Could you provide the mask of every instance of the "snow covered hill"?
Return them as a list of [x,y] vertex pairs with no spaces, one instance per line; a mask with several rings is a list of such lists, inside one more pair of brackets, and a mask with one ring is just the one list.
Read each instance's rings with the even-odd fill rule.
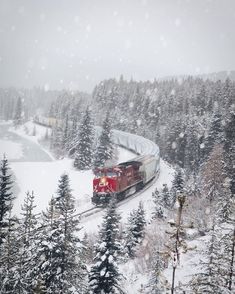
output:
[[[78,171],[73,168],[72,160],[65,157],[64,159],[45,162],[32,162],[28,161],[24,162],[11,161],[11,167],[15,175],[18,194],[15,203],[14,210],[16,214],[20,213],[22,203],[27,191],[34,191],[35,197],[36,211],[39,212],[47,207],[48,203],[53,195],[55,195],[59,178],[64,173],[68,173],[71,183],[71,187],[76,200],[76,208],[78,213],[93,207],[91,202],[92,190],[92,185],[93,175],[91,170],[85,171]],[[125,220],[130,211],[138,206],[140,200],[143,202],[149,217],[151,216],[152,208],[152,193],[156,187],[161,188],[163,184],[167,184],[170,186],[173,176],[173,169],[163,161],[161,160],[160,175],[157,181],[146,191],[137,197],[130,200],[119,207],[119,211],[123,214],[123,220]],[[26,139],[35,142],[44,152],[45,148],[41,144],[48,128],[37,125],[31,122],[27,122],[26,124],[17,129],[11,128],[8,130]],[[94,223],[97,225],[92,225],[93,221],[92,216],[83,220],[83,226],[88,231],[96,231],[98,223],[102,220],[102,213],[96,216]],[[137,155],[123,148],[118,147],[118,162],[123,162],[136,156]],[[144,140],[141,141],[139,136],[136,136],[141,143],[140,148],[144,149],[144,144],[149,150],[149,146],[155,150],[151,144],[144,143]],[[123,140],[127,140],[123,131],[122,134],[122,145],[124,145]],[[50,158],[54,158],[47,149],[46,151],[50,156]],[[6,147],[2,152],[6,152],[8,154]]]

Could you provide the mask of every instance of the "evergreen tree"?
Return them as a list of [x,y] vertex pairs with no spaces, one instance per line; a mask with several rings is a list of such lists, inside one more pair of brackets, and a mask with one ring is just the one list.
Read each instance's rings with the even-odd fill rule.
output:
[[11,216],[11,211],[8,211],[6,218],[5,218],[7,223],[7,227],[5,227],[5,237],[4,241],[0,246],[0,293],[5,294],[9,294],[14,293],[15,277],[16,266],[17,260],[19,256],[19,235],[18,231],[19,227],[19,220],[16,218]]
[[43,229],[37,238],[40,242],[38,251],[40,263],[38,269],[41,278],[47,290],[47,293],[56,293],[61,294],[66,293],[71,294],[77,292],[82,294],[87,292],[86,279],[85,281],[86,268],[82,261],[81,252],[82,245],[76,234],[79,229],[78,226],[79,222],[75,215],[75,200],[71,193],[68,175],[64,174],[60,177],[56,199],[51,201],[48,211],[43,215]]
[[216,257],[218,261],[217,272],[220,277],[222,286],[230,291],[235,291],[234,275],[235,255],[235,202],[234,197],[232,197],[230,189],[224,184],[223,192],[220,196],[216,208],[216,221],[218,228],[217,238],[219,239],[219,249],[216,253]]
[[79,129],[79,136],[78,143],[76,147],[74,165],[76,169],[81,170],[86,170],[91,168],[93,159],[93,146],[94,136],[93,125],[90,112],[88,108],[87,109],[81,125]]
[[76,151],[76,147],[78,143],[78,138],[79,140],[77,133],[78,135],[78,117],[74,114],[72,117],[72,123],[70,129],[69,127],[68,141],[67,148],[70,156],[74,155],[75,151]]
[[185,167],[190,171],[195,173],[198,170],[200,161],[199,154],[199,150],[200,146],[198,138],[198,124],[193,120],[188,122],[187,131],[186,129],[187,142],[185,156]]
[[217,110],[212,119],[211,125],[209,131],[208,137],[206,138],[205,147],[205,155],[208,156],[215,145],[220,144],[223,142],[223,137],[222,120],[222,116]]
[[184,185],[184,181],[181,169],[178,169],[175,174],[175,176],[172,183],[173,185],[173,189],[178,193],[182,193],[183,191]]
[[204,163],[201,169],[201,174],[202,190],[211,203],[218,199],[219,196],[222,192],[222,187],[221,183],[223,183],[225,179],[224,168],[224,164],[223,149],[221,145],[216,145],[212,150],[208,158]]
[[20,220],[19,235],[18,243],[19,249],[18,257],[16,263],[16,268],[14,276],[14,293],[33,293],[34,283],[36,282],[34,278],[34,269],[35,265],[32,258],[34,254],[35,248],[35,231],[37,227],[37,223],[36,216],[34,213],[35,206],[34,203],[34,193],[27,192],[22,209],[22,219]]
[[61,143],[62,143],[61,149],[62,148],[64,155],[68,151],[69,141],[69,123],[68,114],[65,119],[65,121],[63,131]]
[[106,161],[111,159],[113,154],[113,148],[111,138],[111,122],[108,114],[107,113],[106,118],[103,124],[102,131],[101,135],[99,139],[99,144],[95,155],[94,166],[98,167],[99,166],[104,166],[106,162]]
[[233,196],[235,195],[235,112],[230,112],[230,114],[225,127],[225,140],[224,147],[225,153],[226,173],[228,177],[230,180],[230,189]]
[[12,186],[13,182],[11,179],[12,175],[9,172],[8,160],[7,159],[5,155],[4,156],[0,163],[0,246],[3,241],[4,237],[4,231],[3,233],[4,228],[8,225],[5,219],[6,215],[11,211],[12,206],[12,202],[14,198],[12,191]]
[[228,77],[225,81],[223,88],[223,107],[225,107],[228,112],[232,104],[234,104],[235,100],[234,86],[232,86],[232,83],[230,79]]
[[181,170],[182,169],[177,169],[175,175],[174,179],[173,179],[171,192],[170,194],[171,198],[169,202],[170,203],[170,207],[173,207],[176,201],[177,195],[181,194],[183,192],[184,186],[184,181],[183,176]]
[[156,294],[161,294],[165,292],[163,288],[163,286],[160,280],[162,270],[164,269],[164,263],[161,256],[160,255],[159,251],[155,250],[153,256],[151,264],[150,279],[147,288],[149,292],[147,293]]
[[144,230],[146,222],[145,219],[145,213],[142,202],[140,202],[137,210],[133,210],[130,215],[128,219],[128,224],[126,232],[126,237],[125,235],[126,242],[125,246],[127,251],[128,256],[132,258],[135,256],[136,246],[141,243],[144,237]]
[[17,101],[16,106],[14,118],[14,126],[16,127],[22,124],[23,122],[23,115],[22,100],[20,96]]
[[219,224],[223,223],[227,223],[231,222],[231,218],[235,218],[233,214],[235,213],[235,205],[234,196],[233,198],[229,188],[228,185],[224,184],[223,183],[223,188],[219,190],[218,196],[218,200],[215,207],[215,211],[216,223]]
[[184,128],[180,133],[177,139],[177,143],[176,158],[177,161],[175,162],[182,168],[184,168],[185,164],[185,157],[187,141],[187,137]]
[[59,267],[59,256],[60,250],[59,237],[60,231],[58,231],[58,224],[56,220],[58,216],[55,211],[55,201],[52,197],[46,212],[43,212],[42,217],[42,223],[40,228],[37,232],[35,237],[37,245],[37,250],[33,256],[34,260],[38,260],[36,271],[37,280],[36,289],[41,285],[45,286],[46,292],[52,294],[55,289],[56,277],[57,271]]
[[117,264],[118,258],[120,251],[120,245],[118,241],[118,237],[119,225],[120,218],[116,211],[116,205],[115,200],[110,201],[102,226],[100,233],[99,244],[97,244],[95,252],[96,254],[94,259],[94,263],[91,268],[89,278],[90,288],[92,293],[97,294],[123,293],[119,285],[120,275]]
[[[210,294],[217,293],[233,293],[228,291],[228,280],[230,269],[230,263],[228,269],[226,265],[226,261],[228,250],[225,254],[223,241],[224,237],[221,238],[221,228],[214,225],[213,226],[211,234],[211,238],[207,245],[207,249],[204,253],[204,261],[200,263],[201,267],[200,272],[194,275],[190,283],[191,289],[195,293],[201,294],[202,293],[206,293]],[[226,267],[228,270],[226,272]]]
[[163,187],[161,193],[160,191],[161,195],[161,199],[163,200],[163,205],[167,208],[171,207],[171,195],[169,190],[167,184],[163,184]]
[[63,146],[62,142],[63,132],[61,127],[56,120],[56,123],[52,130],[50,141],[50,147],[53,152],[54,152],[57,157],[60,157],[63,153],[62,146]]
[[164,209],[163,204],[162,193],[159,193],[158,189],[156,188],[154,192],[152,194],[154,205],[153,219],[154,218],[159,218],[161,219],[165,217]]

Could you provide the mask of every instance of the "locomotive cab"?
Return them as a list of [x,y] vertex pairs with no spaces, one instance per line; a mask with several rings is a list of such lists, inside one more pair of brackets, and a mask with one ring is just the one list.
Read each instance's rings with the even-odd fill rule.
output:
[[97,205],[101,204],[102,205],[106,205],[109,201],[110,199],[117,190],[118,186],[118,182],[117,178],[121,176],[121,171],[118,170],[114,168],[98,168],[94,170],[93,189],[93,193],[92,202]]

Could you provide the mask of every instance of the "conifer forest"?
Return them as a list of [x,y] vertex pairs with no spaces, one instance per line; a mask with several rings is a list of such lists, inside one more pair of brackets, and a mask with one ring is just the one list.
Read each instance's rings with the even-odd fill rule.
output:
[[233,30],[235,23],[235,6],[233,1],[159,0],[96,1],[92,0],[10,1],[0,0],[0,108],[0,294],[230,294],[235,293],[235,40]]

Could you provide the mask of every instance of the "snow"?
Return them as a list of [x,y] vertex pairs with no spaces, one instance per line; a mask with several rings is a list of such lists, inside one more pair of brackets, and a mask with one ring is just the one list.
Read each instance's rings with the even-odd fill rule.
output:
[[[162,159],[160,162],[160,173],[159,177],[154,184],[142,193],[136,197],[128,199],[128,197],[124,202],[119,203],[118,212],[121,215],[122,219],[121,221],[124,223],[126,222],[129,215],[133,210],[138,208],[139,202],[142,201],[144,208],[146,212],[146,219],[149,220],[152,218],[153,206],[152,192],[154,192],[156,188],[158,189],[162,188],[163,184],[167,184],[169,188],[174,177],[174,170],[165,162]],[[102,224],[103,216],[104,212],[102,211],[95,214],[96,217],[94,219],[94,214],[81,220],[81,224],[87,233],[97,233],[98,227]]]
[[[41,143],[39,142],[45,138],[45,136],[47,128],[34,123],[31,121],[29,121],[27,122],[21,126],[17,127],[19,128],[13,128],[15,127],[10,128],[10,131],[19,135],[36,143]],[[49,134],[50,136],[50,129],[48,129]],[[35,129],[35,135],[33,135],[34,131]]]
[[[205,252],[206,243],[207,243],[210,237],[209,236],[205,236],[191,241],[187,241],[188,249],[189,250],[185,253],[181,253],[180,256],[180,264],[176,266],[175,279],[175,285],[176,287],[179,283],[184,284],[188,283],[192,278],[194,274],[198,273],[200,266],[201,260],[203,257],[201,252]],[[170,266],[164,271],[164,275],[168,281],[171,281],[172,277],[172,266]]]
[[[18,135],[39,145],[40,145],[40,148],[46,153],[47,153],[52,160],[54,159],[53,155],[42,145],[42,143],[45,137],[47,129],[48,129],[48,135],[50,136],[51,129],[50,131],[50,129],[43,126],[38,125],[32,122],[33,121],[29,121],[17,128],[11,127],[9,130],[9,131]],[[35,136],[34,134],[35,131]]]
[[[91,170],[85,171],[78,171],[73,168],[73,160],[71,159],[65,158],[61,160],[56,160],[49,162],[12,162],[10,165],[16,178],[16,184],[17,186],[15,190],[19,192],[15,201],[14,208],[14,212],[19,215],[23,201],[27,191],[34,191],[35,196],[36,212],[40,212],[46,208],[52,196],[56,194],[59,179],[62,174],[65,173],[69,174],[71,188],[76,202],[76,209],[77,213],[84,211],[93,207],[91,200],[93,191],[92,188],[93,174]],[[135,154],[127,150],[118,147],[118,155],[119,157],[118,162],[122,162],[133,158]],[[17,131],[18,134],[21,133]]]
[[[92,186],[93,174],[91,170],[85,171],[78,171],[73,168],[73,159],[63,158],[65,159],[42,162],[10,162],[10,166],[14,173],[16,180],[16,185],[15,189],[17,196],[14,205],[14,213],[19,215],[21,211],[21,206],[27,191],[34,191],[36,208],[35,212],[40,212],[46,209],[51,198],[56,192],[60,176],[65,172],[69,175],[71,188],[76,201],[76,212],[78,213],[94,207],[91,202],[92,192]],[[137,196],[128,198],[123,202],[118,204],[118,213],[120,213],[122,223],[126,223],[128,216],[133,209],[137,209],[140,201],[142,201],[146,214],[147,222],[152,218],[153,206],[152,193],[156,188],[161,189],[164,183],[170,188],[174,175],[174,170],[165,162],[161,159],[160,164],[160,173],[158,178],[150,186]],[[124,265],[127,276],[131,276],[132,283],[126,283],[123,287],[127,293],[138,293],[139,289],[144,287],[148,279],[147,275],[136,271],[137,266],[132,261]],[[29,122],[25,125],[15,130],[12,127],[11,131],[23,137],[36,143],[42,148],[41,144],[44,137],[46,128],[36,125],[36,136],[32,136],[34,128],[33,122]],[[82,235],[85,233],[97,234],[100,226],[103,221],[104,210],[91,215],[81,218],[80,227],[83,229],[78,233]],[[118,162],[123,162],[131,159],[137,155],[125,149],[117,147],[118,158]],[[131,143],[135,147],[141,140],[141,150],[153,150],[153,152],[159,152],[157,144],[145,144],[143,140],[136,136],[137,141],[131,139]],[[126,140],[125,134],[122,131],[122,140]],[[15,142],[10,142],[13,147]],[[111,262],[113,257],[109,256]]]
[[14,160],[19,159],[23,156],[22,148],[21,144],[13,142],[8,140],[0,139],[0,153],[1,159],[3,154],[7,154],[7,158],[10,160]]

